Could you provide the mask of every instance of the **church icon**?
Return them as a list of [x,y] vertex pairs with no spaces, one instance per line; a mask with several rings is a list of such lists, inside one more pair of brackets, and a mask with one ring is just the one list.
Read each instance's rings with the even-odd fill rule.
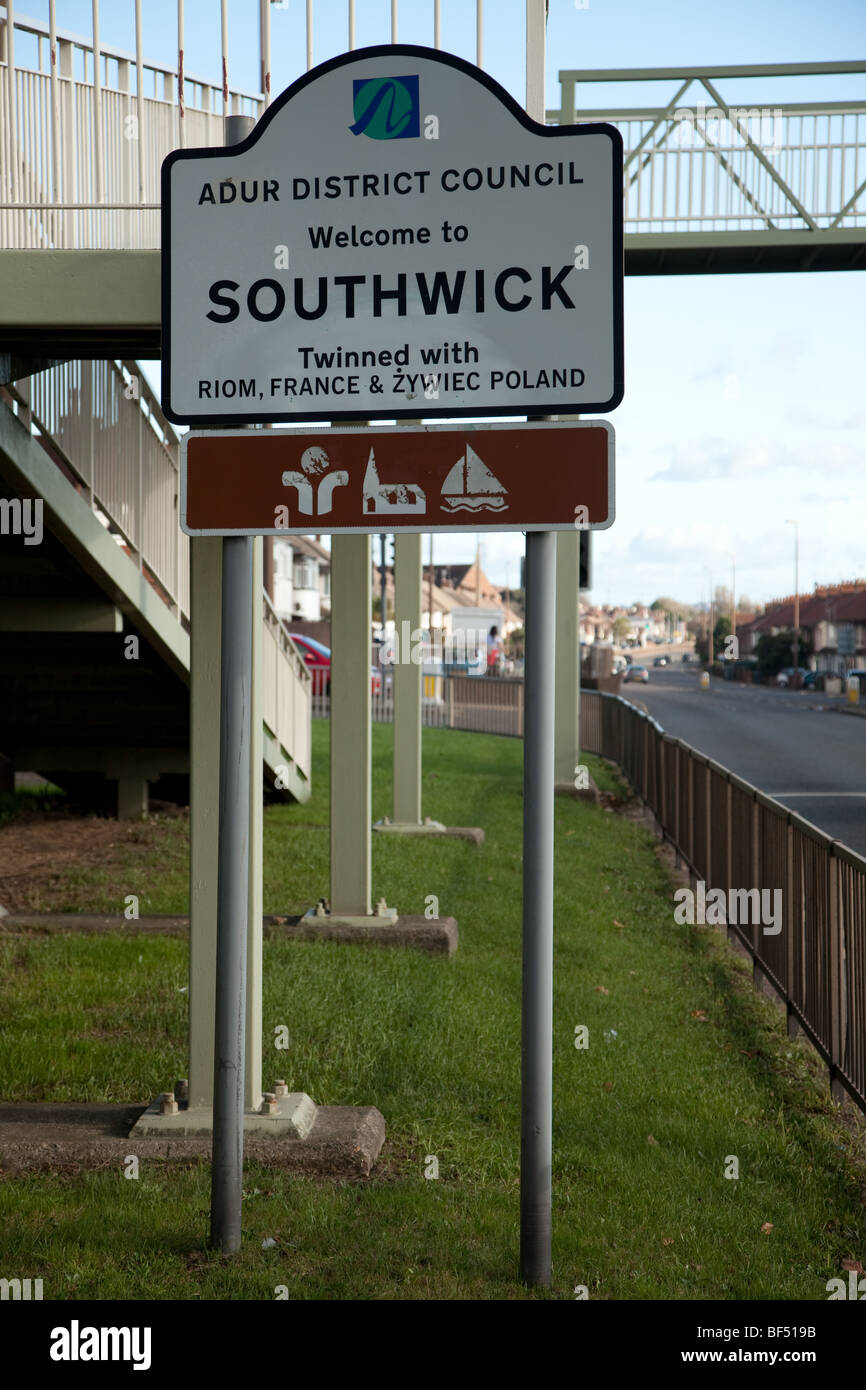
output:
[[371,447],[363,484],[363,510],[365,515],[426,514],[426,497],[424,491],[419,485],[412,483],[382,483],[379,477],[373,449]]

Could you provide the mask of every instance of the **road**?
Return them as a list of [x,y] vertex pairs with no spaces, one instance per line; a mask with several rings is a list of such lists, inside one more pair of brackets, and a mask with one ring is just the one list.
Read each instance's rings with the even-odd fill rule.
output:
[[646,709],[665,731],[683,739],[849,847],[866,856],[866,719],[837,712],[820,692],[795,692],[764,686],[749,686],[712,677],[709,690],[701,690],[699,668],[653,667],[650,658],[648,684],[622,684],[622,695]]

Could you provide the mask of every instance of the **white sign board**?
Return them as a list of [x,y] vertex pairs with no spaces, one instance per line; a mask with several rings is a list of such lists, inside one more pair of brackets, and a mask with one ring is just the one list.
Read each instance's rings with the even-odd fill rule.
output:
[[622,399],[622,142],[618,130],[606,123],[547,128],[532,121],[508,93],[479,69],[455,57],[421,47],[393,45],[353,51],[314,69],[275,100],[246,141],[234,147],[175,151],[163,164],[163,407],[171,420],[195,426],[303,420],[601,412],[613,409]]

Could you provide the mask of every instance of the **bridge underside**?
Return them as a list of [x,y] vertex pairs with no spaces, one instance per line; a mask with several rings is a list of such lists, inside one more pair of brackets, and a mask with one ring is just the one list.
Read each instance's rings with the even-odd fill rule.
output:
[[[21,359],[118,358],[158,359],[160,355],[161,253],[157,250],[99,251],[8,250],[0,252],[0,384],[21,375]],[[866,270],[866,227],[817,231],[655,232],[625,233],[625,274],[637,276],[818,272]]]
[[[21,425],[7,405],[0,403],[0,492],[5,506],[0,534],[0,787],[7,788],[13,771],[40,773],[76,799],[104,813],[136,818],[148,807],[148,798],[188,804],[190,764],[190,638],[182,624],[58,466],[56,459]],[[278,795],[305,801],[310,784],[276,738],[264,728],[264,781],[272,789],[278,768],[282,770],[284,788]],[[8,522],[27,501],[27,525],[16,532]],[[30,502],[41,501],[42,533],[36,539]]]

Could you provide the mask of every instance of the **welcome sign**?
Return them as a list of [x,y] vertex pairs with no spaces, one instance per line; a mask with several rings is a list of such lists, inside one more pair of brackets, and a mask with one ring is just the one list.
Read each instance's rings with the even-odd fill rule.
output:
[[200,426],[300,420],[608,412],[622,399],[622,141],[609,124],[541,127],[484,72],[451,55],[415,46],[391,45],[354,51],[313,70],[278,97],[244,143],[227,148],[175,151],[163,164],[163,407],[174,422]]

